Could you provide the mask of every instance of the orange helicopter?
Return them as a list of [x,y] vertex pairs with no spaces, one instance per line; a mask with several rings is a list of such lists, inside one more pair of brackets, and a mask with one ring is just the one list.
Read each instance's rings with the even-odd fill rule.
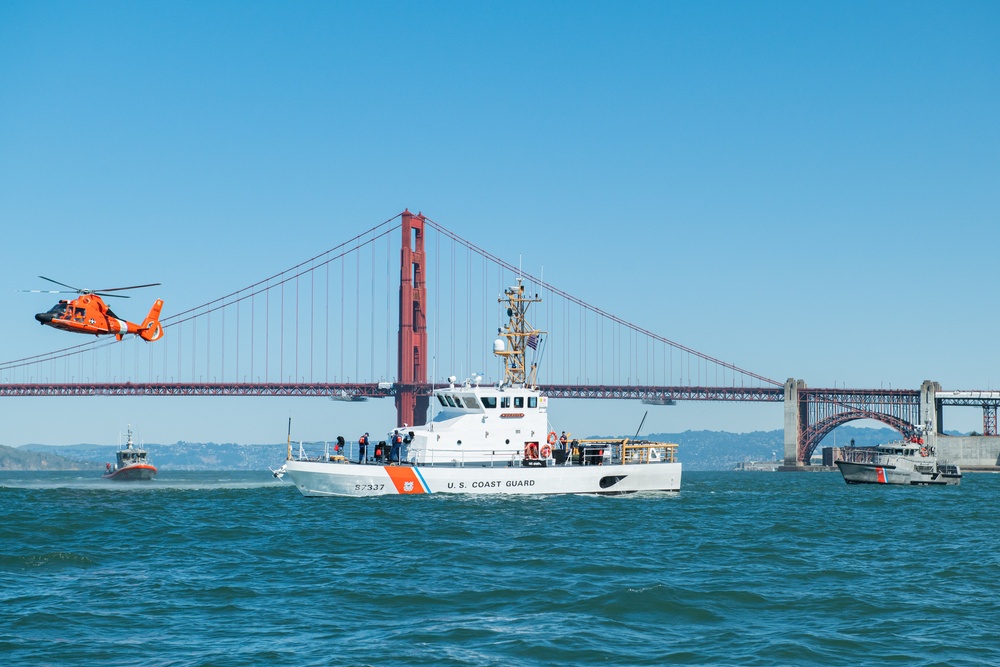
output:
[[114,335],[120,342],[125,334],[135,334],[147,341],[154,341],[163,337],[163,330],[158,319],[163,303],[161,299],[156,300],[145,320],[140,325],[118,318],[100,297],[130,298],[126,295],[110,294],[112,292],[156,286],[160,283],[95,290],[79,289],[43,276],[38,277],[71,290],[21,290],[26,292],[43,293],[77,293],[79,297],[71,300],[61,300],[47,312],[35,314],[35,319],[42,324],[66,331],[100,336],[108,334]]

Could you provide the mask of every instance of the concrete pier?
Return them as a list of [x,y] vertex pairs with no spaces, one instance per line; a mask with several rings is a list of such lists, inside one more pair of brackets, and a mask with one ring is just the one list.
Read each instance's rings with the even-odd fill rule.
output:
[[805,381],[790,378],[785,382],[784,395],[784,467],[792,467],[804,465],[798,461],[798,450],[800,427],[800,423],[804,423],[806,415],[800,413],[802,407],[799,398],[799,389],[805,388]]

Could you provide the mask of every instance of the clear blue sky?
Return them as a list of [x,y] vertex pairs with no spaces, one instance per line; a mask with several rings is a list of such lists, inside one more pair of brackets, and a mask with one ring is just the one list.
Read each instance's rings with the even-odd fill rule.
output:
[[[1000,4],[995,2],[251,3],[9,2],[0,3],[0,223],[2,229],[0,361],[15,359],[76,342],[32,320],[49,302],[14,290],[40,288],[37,274],[95,287],[160,281],[167,312],[205,302],[291,266],[409,207],[420,211],[496,255],[543,269],[547,280],[595,305],[677,341],[772,378],[799,377],[812,386],[913,387],[930,378],[954,389],[1000,388],[996,254],[1000,246]],[[298,437],[311,439],[391,425],[390,400],[360,406],[291,399],[35,399],[0,400],[0,444],[108,442],[130,421],[147,441],[280,442],[290,414]],[[782,427],[779,406],[710,404],[652,411],[644,430],[722,429],[744,431]],[[577,432],[632,431],[646,409],[639,403],[572,403],[553,409],[553,418]],[[949,418],[949,428],[982,428],[975,410]],[[525,231],[513,247],[500,227]]]

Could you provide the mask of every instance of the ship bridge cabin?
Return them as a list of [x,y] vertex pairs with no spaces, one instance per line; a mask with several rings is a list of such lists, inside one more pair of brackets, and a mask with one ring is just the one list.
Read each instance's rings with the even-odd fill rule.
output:
[[452,381],[449,387],[435,390],[432,400],[434,416],[428,425],[413,428],[408,451],[410,460],[417,464],[470,465],[504,465],[524,457],[525,448],[532,444],[537,448],[547,440],[547,398],[536,389],[522,386],[481,386],[468,380],[458,386]]
[[436,391],[434,395],[438,403],[434,421],[441,421],[472,413],[479,414],[491,414],[496,410],[527,410],[544,413],[547,401],[545,397],[532,390],[512,388],[491,388],[474,387],[467,384],[459,388],[452,387]]

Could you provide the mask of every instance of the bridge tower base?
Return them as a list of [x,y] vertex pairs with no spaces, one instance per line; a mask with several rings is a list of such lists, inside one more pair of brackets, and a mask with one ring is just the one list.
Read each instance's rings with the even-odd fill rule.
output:
[[799,399],[799,390],[806,388],[805,381],[790,378],[785,382],[784,398],[784,468],[806,465],[808,462],[799,461],[799,443],[802,425],[806,423],[805,406]]

